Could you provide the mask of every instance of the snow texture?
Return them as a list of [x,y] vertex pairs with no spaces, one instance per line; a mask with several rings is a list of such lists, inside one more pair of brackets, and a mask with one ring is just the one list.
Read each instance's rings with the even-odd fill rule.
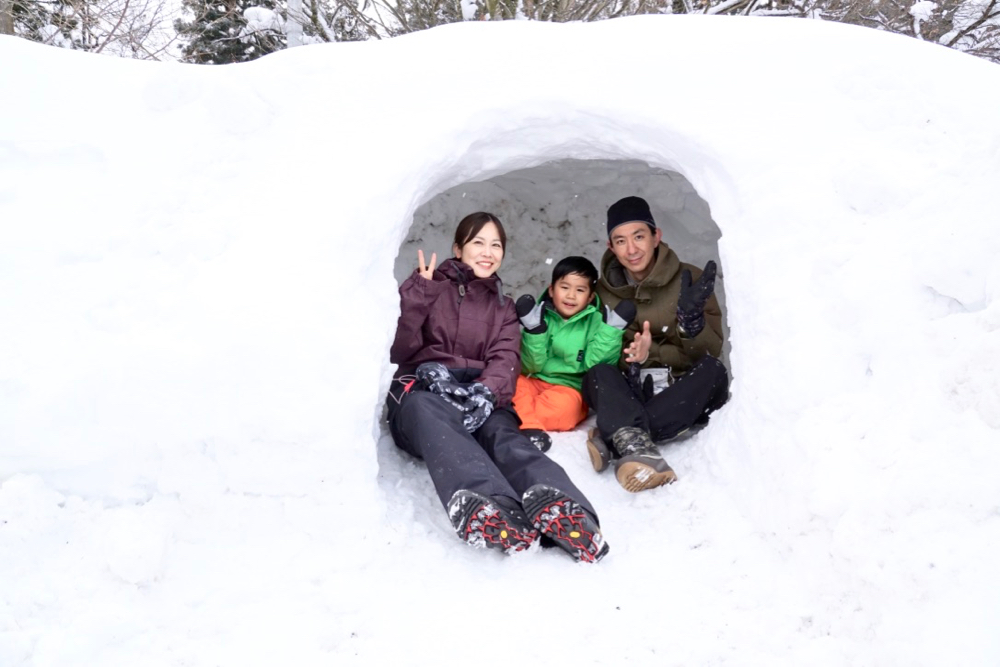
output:
[[[518,649],[477,652],[476,665],[561,663],[577,637],[576,663],[659,665],[995,665],[999,663],[1000,447],[1000,275],[995,193],[1000,177],[1000,68],[946,48],[871,30],[818,22],[661,15],[588,24],[464,23],[379,42],[305,46],[238,66],[204,67],[110,59],[0,37],[0,88],[12,103],[0,106],[0,560],[0,665],[464,665],[486,618],[503,620],[504,643]],[[574,252],[600,259],[605,208],[628,193],[645,196],[685,261],[719,261],[731,334],[732,400],[700,433],[660,449],[680,477],[676,484],[632,496],[589,466],[583,428],[555,436],[551,453],[596,505],[611,552],[598,566],[576,565],[562,550],[533,548],[510,558],[459,541],[421,463],[395,449],[379,417],[393,367],[387,361],[398,313],[397,278],[415,265],[415,246],[447,256],[457,218],[483,206],[502,216],[512,241],[501,273],[513,291],[541,289],[552,260]],[[550,621],[524,610],[541,602],[572,632],[560,642],[542,641]]]

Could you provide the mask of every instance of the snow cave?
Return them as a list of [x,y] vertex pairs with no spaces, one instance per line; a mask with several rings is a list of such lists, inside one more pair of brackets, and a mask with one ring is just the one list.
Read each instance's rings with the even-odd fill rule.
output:
[[647,199],[664,240],[686,262],[701,267],[710,259],[720,265],[716,291],[723,314],[723,325],[727,335],[722,360],[729,366],[729,341],[726,311],[724,268],[719,256],[720,229],[711,217],[710,207],[683,174],[638,160],[588,159],[567,158],[548,161],[534,167],[520,169],[478,180],[470,180],[433,195],[415,210],[412,223],[396,258],[394,276],[399,284],[415,269],[418,248],[429,258],[436,251],[439,261],[451,255],[452,238],[458,221],[469,213],[482,210],[497,214],[508,233],[508,247],[500,272],[507,293],[515,298],[525,293],[538,294],[548,285],[554,264],[567,255],[583,255],[598,267],[606,247],[606,213],[608,206],[623,196],[637,195]]

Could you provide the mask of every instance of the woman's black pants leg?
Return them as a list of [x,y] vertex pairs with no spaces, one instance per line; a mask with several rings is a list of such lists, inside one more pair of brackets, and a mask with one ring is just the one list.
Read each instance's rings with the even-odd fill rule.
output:
[[400,394],[394,391],[388,400],[390,430],[397,447],[425,461],[441,503],[446,507],[456,491],[464,489],[494,498],[509,499],[519,507],[523,493],[536,484],[545,484],[561,491],[578,502],[596,518],[592,504],[571,481],[563,469],[539,450],[520,431],[519,419],[509,408],[498,408],[477,431],[470,435],[463,426],[461,413],[438,396],[425,390]]
[[398,405],[391,397],[388,402],[390,430],[397,446],[411,454],[424,460],[442,504],[446,507],[456,491],[465,489],[490,497],[507,497],[519,502],[521,498],[499,472],[496,465],[478,442],[463,426],[461,413],[438,396],[427,391],[414,391],[403,395]]
[[597,519],[597,514],[590,502],[572,482],[562,467],[553,461],[528,440],[520,431],[520,423],[514,412],[507,408],[502,408],[495,411],[474,435],[517,494],[518,501],[528,489],[537,484],[544,484],[557,489],[576,501]]

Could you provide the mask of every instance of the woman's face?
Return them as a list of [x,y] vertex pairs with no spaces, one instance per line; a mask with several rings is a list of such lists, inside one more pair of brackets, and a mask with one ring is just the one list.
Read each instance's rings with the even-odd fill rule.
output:
[[472,268],[476,278],[487,278],[493,275],[500,267],[504,253],[497,227],[493,222],[487,222],[480,231],[460,248],[456,243],[453,247],[456,258]]

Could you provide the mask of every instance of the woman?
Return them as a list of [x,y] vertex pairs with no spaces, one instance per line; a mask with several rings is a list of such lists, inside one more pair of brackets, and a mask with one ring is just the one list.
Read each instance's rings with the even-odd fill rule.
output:
[[456,228],[452,257],[436,268],[436,253],[427,265],[422,250],[418,251],[418,269],[400,286],[401,312],[390,360],[399,366],[387,401],[390,430],[398,448],[425,460],[437,492],[459,536],[471,545],[498,548],[509,554],[528,548],[541,533],[582,562],[596,562],[608,552],[593,507],[562,470],[521,433],[511,402],[520,368],[520,327],[513,302],[502,294],[498,270],[505,254],[506,236],[501,222],[492,214],[481,212],[466,216]]

